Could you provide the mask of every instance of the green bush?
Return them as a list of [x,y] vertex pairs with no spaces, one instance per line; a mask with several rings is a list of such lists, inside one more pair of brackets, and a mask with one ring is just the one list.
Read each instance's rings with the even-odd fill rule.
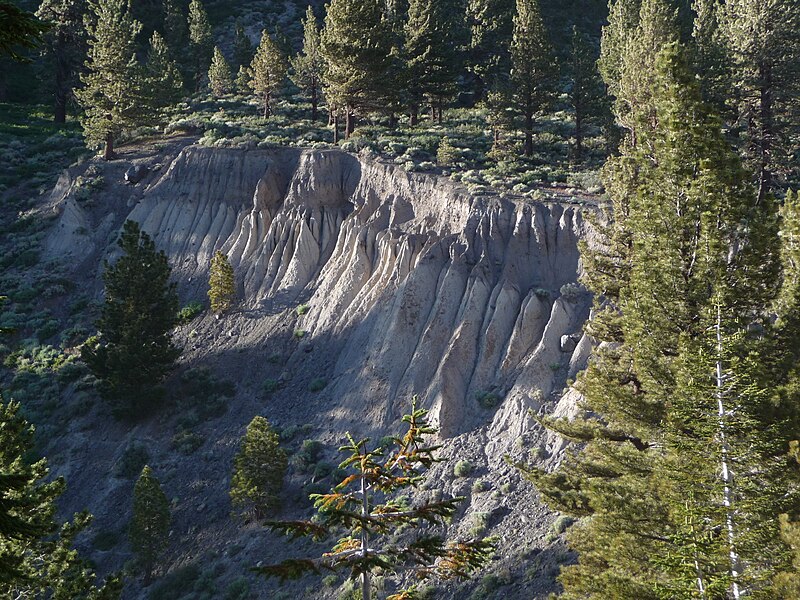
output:
[[225,592],[224,600],[248,600],[251,598],[249,581],[244,577],[240,577],[228,585]]
[[562,534],[566,531],[568,527],[574,523],[574,519],[566,515],[560,515],[552,525],[552,530],[557,534]]
[[148,449],[141,443],[134,441],[127,446],[119,459],[116,463],[114,469],[114,474],[119,477],[128,478],[138,477],[144,466],[148,464],[150,457]]
[[263,382],[262,387],[262,391],[265,396],[268,396],[272,394],[280,388],[280,382],[276,379],[272,378],[268,378]]
[[306,314],[310,309],[310,305],[308,304],[300,304],[296,309],[296,313],[298,316],[302,316]]
[[308,390],[314,393],[321,391],[327,386],[327,381],[322,378],[315,378],[309,383]]
[[204,440],[201,436],[188,429],[181,429],[172,437],[172,444],[175,449],[183,454],[188,455],[193,453],[199,449],[203,444]]
[[483,408],[488,409],[496,408],[502,402],[502,397],[498,394],[494,392],[486,391],[478,393],[476,398],[478,402]]
[[473,464],[468,460],[460,460],[455,463],[453,472],[455,476],[461,478],[469,476],[473,472],[474,468]]
[[178,320],[182,323],[187,323],[203,312],[203,305],[197,301],[190,302],[179,311],[178,316]]

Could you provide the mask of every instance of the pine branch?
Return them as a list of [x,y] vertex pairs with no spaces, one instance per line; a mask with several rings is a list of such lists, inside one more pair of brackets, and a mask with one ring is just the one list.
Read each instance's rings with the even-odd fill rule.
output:
[[319,541],[329,536],[330,532],[328,528],[311,521],[267,521],[265,524],[271,531],[292,537],[292,539],[297,539],[303,537],[310,537],[315,541]]

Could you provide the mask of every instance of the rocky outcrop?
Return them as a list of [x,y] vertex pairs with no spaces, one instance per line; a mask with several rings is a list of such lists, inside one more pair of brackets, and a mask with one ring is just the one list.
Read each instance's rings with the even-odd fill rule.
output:
[[[342,418],[380,427],[395,420],[415,393],[431,408],[444,436],[452,436],[489,423],[490,437],[502,446],[526,430],[528,409],[540,410],[585,361],[588,342],[579,335],[588,310],[587,295],[561,297],[560,288],[577,280],[580,264],[577,241],[587,233],[583,214],[576,206],[525,202],[496,196],[476,196],[445,178],[407,173],[394,165],[365,160],[339,151],[249,151],[188,146],[149,183],[125,216],[141,223],[170,258],[185,296],[203,297],[209,262],[215,250],[226,252],[234,266],[249,324],[230,344],[270,335],[275,314],[304,302],[312,308],[296,325],[306,333],[303,352],[321,351],[335,359],[326,393],[337,402],[331,411]],[[61,219],[87,226],[88,217],[67,200]],[[69,227],[62,224],[48,244],[62,253],[74,240],[58,238]],[[488,413],[477,399],[495,397],[500,408]]]

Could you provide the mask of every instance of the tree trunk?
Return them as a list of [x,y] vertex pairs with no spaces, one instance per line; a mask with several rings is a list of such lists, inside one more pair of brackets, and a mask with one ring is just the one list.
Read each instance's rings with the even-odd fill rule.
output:
[[533,129],[533,109],[528,105],[525,112],[525,131],[524,154],[527,158],[533,155],[533,143],[532,139]]
[[110,132],[106,136],[105,143],[103,159],[107,161],[112,160],[114,156],[113,136]]
[[[370,512],[364,468],[362,462],[361,477],[361,489],[362,501],[361,512],[362,516],[366,518]],[[371,590],[369,572],[365,570],[362,574],[362,600],[371,600]],[[366,557],[368,549],[368,544],[369,540],[367,528],[362,526],[361,531],[361,554],[362,558]]]
[[575,135],[574,158],[576,162],[580,162],[582,157],[583,149],[583,124],[582,111],[576,106],[575,115]]
[[270,114],[270,96],[269,92],[266,92],[264,96],[264,106],[263,117],[265,120],[269,118]]
[[432,123],[436,121],[436,107],[433,101],[431,101],[430,106],[430,118]]
[[346,112],[345,135],[344,134],[345,140],[349,139],[355,127],[355,115],[349,107]]
[[333,126],[335,117],[334,113],[335,113],[334,109],[329,107],[328,112],[328,126]]
[[740,562],[735,543],[735,534],[732,481],[732,475],[729,470],[729,459],[728,455],[729,449],[726,436],[726,426],[727,412],[724,405],[725,392],[724,387],[726,378],[723,373],[722,362],[721,306],[717,305],[716,335],[717,347],[716,372],[716,396],[718,407],[718,433],[721,449],[721,475],[723,483],[723,504],[725,508],[727,533],[729,552],[730,571],[732,580],[732,593],[734,600],[739,600],[741,596],[738,581],[740,576],[739,567]]
[[438,106],[438,110],[437,123],[441,125],[443,121],[443,104],[440,102]]
[[333,143],[336,145],[339,141],[339,118],[338,113],[332,112],[331,116],[333,127]]
[[388,128],[393,131],[396,129],[397,125],[397,118],[396,114],[393,112],[389,114],[388,124]]
[[411,106],[410,113],[410,126],[414,127],[418,124],[419,114],[419,106],[415,104]]
[[770,192],[772,187],[771,156],[773,134],[774,136],[773,126],[772,90],[773,86],[771,65],[762,63],[759,68],[760,92],[760,105],[759,176],[758,199],[761,203]]
[[318,117],[318,93],[316,84],[312,86],[311,93],[312,114],[311,118],[312,122],[316,122]]
[[66,107],[69,91],[69,66],[65,57],[63,34],[59,34],[58,39],[54,47],[54,51],[56,58],[55,87],[54,122],[58,124],[64,124],[66,121]]

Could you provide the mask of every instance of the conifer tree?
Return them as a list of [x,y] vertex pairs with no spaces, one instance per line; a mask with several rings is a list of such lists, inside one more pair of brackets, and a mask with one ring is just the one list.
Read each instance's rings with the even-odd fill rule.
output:
[[25,57],[19,53],[19,48],[28,49],[33,49],[38,47],[42,40],[42,36],[47,27],[44,23],[33,14],[21,9],[15,4],[5,0],[0,6],[0,56],[7,55],[13,60],[24,61]]
[[345,116],[345,139],[353,132],[355,115],[382,110],[393,104],[398,91],[391,84],[395,70],[396,58],[392,55],[393,41],[392,23],[383,15],[385,7],[382,0],[332,0],[328,6],[324,28],[321,35],[321,51],[326,64],[324,85],[326,99],[335,109],[335,114],[342,112]]
[[230,66],[217,46],[215,46],[213,52],[213,58],[208,73],[209,84],[214,96],[219,97],[231,92],[233,88],[233,81]]
[[761,202],[722,133],[719,120],[708,108],[681,46],[671,43],[658,55],[652,95],[655,127],[640,127],[637,147],[626,146],[625,167],[609,174],[628,179],[619,189],[631,190],[624,218],[627,243],[617,245],[625,265],[625,287],[612,289],[613,304],[606,295],[607,274],[593,280],[604,340],[616,342],[600,349],[579,382],[587,411],[573,422],[543,419],[544,423],[585,446],[583,451],[570,453],[557,473],[527,472],[552,507],[585,519],[571,530],[568,541],[579,553],[578,564],[562,569],[563,598],[717,598],[764,594],[776,572],[786,567],[787,553],[778,531],[778,514],[798,508],[798,469],[785,454],[798,426],[796,403],[778,395],[768,357],[780,352],[780,342],[765,308],[778,293],[777,242],[773,204]]
[[[402,417],[408,425],[408,432],[392,439],[391,449],[368,449],[369,439],[357,440],[348,434],[348,443],[339,449],[348,457],[339,465],[349,473],[329,494],[311,494],[318,512],[314,521],[268,522],[273,531],[320,540],[339,536],[331,550],[318,558],[291,559],[279,564],[256,568],[257,572],[268,577],[296,579],[308,573],[319,573],[323,570],[346,571],[361,583],[361,599],[372,599],[371,574],[378,570],[391,573],[413,570],[419,581],[435,576],[446,578],[465,578],[488,562],[494,546],[487,540],[471,540],[447,543],[442,535],[431,532],[425,526],[438,527],[455,514],[462,497],[450,497],[408,505],[396,497],[396,493],[413,494],[424,478],[423,473],[434,464],[437,446],[431,446],[426,438],[437,431],[427,421],[427,411],[417,407],[415,396],[411,414]],[[403,526],[411,526],[410,540],[397,541],[393,536]],[[413,591],[401,590],[386,600],[414,597]]]
[[142,471],[134,487],[132,516],[129,528],[129,536],[132,549],[144,572],[144,581],[146,586],[150,581],[158,558],[167,546],[171,520],[169,503],[157,479],[149,466],[145,466]]
[[164,0],[164,13],[163,36],[173,58],[177,61],[184,86],[188,87],[189,82],[194,82],[194,62],[190,52],[185,51],[189,44],[188,31],[188,19],[185,5],[179,0]]
[[596,60],[590,44],[585,35],[573,26],[570,62],[570,74],[572,83],[569,95],[574,115],[575,126],[573,156],[576,161],[580,162],[583,157],[583,142],[587,125],[600,120],[604,108],[605,92],[603,85],[596,67]]
[[162,109],[173,105],[181,98],[183,86],[181,76],[176,63],[172,58],[171,53],[163,37],[157,31],[151,36],[146,66],[146,76],[150,92],[150,105],[156,109]]
[[82,64],[86,49],[86,35],[83,23],[87,10],[86,0],[43,0],[36,13],[37,17],[46,23],[49,27],[44,37],[47,52],[54,62],[54,123],[65,123],[68,101],[73,97],[73,90],[78,80],[78,72]]
[[56,502],[65,489],[65,481],[61,478],[48,480],[47,460],[43,458],[35,462],[28,460],[34,451],[33,428],[20,414],[20,404],[6,401],[0,396],[0,595],[5,598],[68,598],[78,600],[113,600],[119,598],[121,587],[119,579],[112,575],[104,585],[98,587],[95,574],[88,564],[73,548],[74,540],[90,523],[92,517],[87,513],[75,514],[72,521],[59,525],[55,520]]
[[199,91],[204,76],[207,72],[211,61],[214,44],[212,29],[206,12],[200,0],[191,0],[188,13],[188,32],[191,52],[194,57],[194,69],[195,91]]
[[266,120],[272,113],[271,105],[273,96],[283,87],[288,71],[288,64],[284,55],[265,29],[262,33],[262,37],[250,67],[252,74],[251,86],[254,92],[263,101],[263,116]]
[[237,93],[244,95],[249,95],[253,93],[253,90],[250,84],[252,77],[252,72],[248,66],[243,65],[240,66],[234,83]]
[[291,61],[292,70],[291,80],[310,97],[312,109],[311,114],[312,121],[316,121],[318,117],[318,106],[320,98],[325,64],[320,47],[320,31],[312,7],[308,6],[304,23],[303,49]]
[[509,51],[513,29],[513,17],[515,9],[515,0],[469,0],[467,4],[467,13],[471,34],[469,49],[469,69],[476,81],[476,99],[485,100],[488,92],[504,86],[511,68],[511,59]]
[[233,46],[233,67],[238,69],[243,66],[248,67],[253,59],[254,49],[252,43],[243,26],[237,19],[235,27]]
[[280,438],[265,418],[256,415],[249,424],[244,435],[241,448],[234,460],[234,466],[230,489],[230,495],[234,508],[243,512],[253,512],[257,520],[263,519],[280,505],[280,494],[288,465],[286,452],[280,447]]
[[210,301],[212,311],[219,313],[227,311],[232,307],[236,293],[234,276],[234,272],[226,255],[219,251],[217,251],[212,258],[210,267],[209,286],[209,290],[208,294]]
[[457,92],[457,79],[460,73],[463,61],[462,52],[464,41],[461,31],[463,24],[463,12],[459,10],[460,2],[436,0],[410,0],[405,31],[404,55],[406,59],[405,74],[408,99],[411,104],[412,120],[414,120],[419,106],[426,99],[431,107],[432,120],[437,119],[441,122],[443,107]]
[[517,0],[513,34],[510,49],[512,63],[511,80],[511,89],[513,106],[522,119],[522,127],[525,135],[524,150],[525,156],[531,156],[533,152],[533,131],[535,115],[547,106],[553,96],[557,73],[553,52],[541,15],[538,0]]
[[87,21],[89,51],[86,66],[87,72],[80,77],[84,87],[75,92],[84,109],[82,123],[86,140],[90,146],[104,145],[104,158],[109,161],[114,155],[114,140],[124,131],[142,124],[147,118],[147,98],[141,68],[136,59],[136,37],[141,30],[141,24],[131,17],[127,0],[89,0],[92,18]]
[[796,0],[732,0],[717,7],[721,34],[730,65],[732,86],[738,106],[739,126],[744,128],[746,138],[742,150],[757,179],[760,197],[763,198],[775,189],[775,176],[785,176],[787,172],[795,168],[795,155],[800,128],[796,116],[800,100],[800,6]]
[[171,341],[171,331],[177,321],[178,301],[174,283],[169,282],[171,272],[166,255],[156,250],[154,242],[134,221],[127,220],[124,225],[122,234],[118,242],[122,255],[114,264],[104,263],[105,300],[97,326],[100,332],[99,343],[83,345],[81,355],[83,359],[102,384],[101,392],[111,402],[116,415],[134,418],[143,418],[162,393],[158,385],[172,368],[181,351]]

